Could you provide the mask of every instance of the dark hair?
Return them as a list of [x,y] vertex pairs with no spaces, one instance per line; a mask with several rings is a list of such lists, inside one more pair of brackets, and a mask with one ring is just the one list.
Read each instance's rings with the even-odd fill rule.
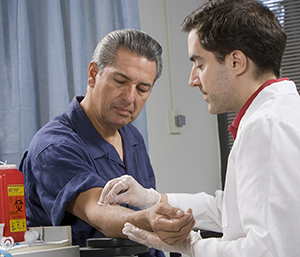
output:
[[219,62],[223,62],[226,56],[234,50],[240,50],[256,64],[259,69],[257,76],[267,71],[272,71],[278,78],[280,75],[280,69],[282,56],[284,52],[286,44],[286,36],[279,22],[273,13],[264,5],[260,2],[255,0],[214,0],[208,2],[187,16],[181,25],[181,29],[186,32],[196,29],[200,44],[207,51],[213,52]]
[[116,30],[111,32],[101,39],[96,48],[92,57],[92,61],[96,63],[100,74],[106,66],[110,65],[114,62],[116,53],[122,47],[135,54],[144,57],[149,60],[156,62],[156,74],[154,82],[161,76],[163,67],[162,62],[162,48],[158,42],[144,32],[133,29],[123,29],[121,30]]

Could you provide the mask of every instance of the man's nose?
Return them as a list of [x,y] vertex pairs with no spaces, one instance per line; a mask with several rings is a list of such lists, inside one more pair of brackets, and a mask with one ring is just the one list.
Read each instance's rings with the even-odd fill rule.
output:
[[136,91],[136,85],[132,84],[130,85],[126,88],[126,89],[124,93],[124,97],[127,102],[127,103],[131,103],[134,102],[135,95]]
[[192,67],[189,80],[189,84],[191,87],[195,87],[200,85],[201,84],[198,72],[197,71],[194,67]]

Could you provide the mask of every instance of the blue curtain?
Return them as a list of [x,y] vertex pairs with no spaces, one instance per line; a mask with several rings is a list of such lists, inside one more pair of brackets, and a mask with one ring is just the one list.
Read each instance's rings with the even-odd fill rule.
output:
[[[38,129],[51,119],[65,110],[69,103],[75,95],[85,95],[87,82],[87,68],[96,45],[102,37],[112,30],[124,28],[140,28],[138,5],[137,0],[0,0],[0,89],[1,94],[0,105],[0,161],[18,165],[24,152],[27,148],[31,139]],[[135,124],[143,135],[147,143],[147,134],[146,113],[144,109]]]

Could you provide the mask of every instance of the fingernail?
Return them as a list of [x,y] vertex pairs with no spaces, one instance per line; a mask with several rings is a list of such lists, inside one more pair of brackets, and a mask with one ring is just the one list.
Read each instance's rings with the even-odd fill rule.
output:
[[129,235],[127,233],[127,229],[125,227],[122,229],[122,233],[125,235]]
[[176,217],[180,217],[184,214],[182,210],[178,209],[180,210],[177,210],[176,215]]
[[101,206],[110,206],[110,204],[106,204],[99,201],[98,200],[98,204]]
[[133,227],[133,225],[131,223],[127,222],[124,224],[124,228],[129,229]]

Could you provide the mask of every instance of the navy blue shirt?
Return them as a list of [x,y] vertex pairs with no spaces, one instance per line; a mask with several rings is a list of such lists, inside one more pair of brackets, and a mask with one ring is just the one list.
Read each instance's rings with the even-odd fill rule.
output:
[[[155,188],[155,177],[142,136],[134,126],[129,124],[119,130],[122,137],[125,156],[123,163],[115,148],[101,137],[88,118],[79,103],[84,97],[75,97],[64,114],[59,115],[39,130],[33,138],[19,168],[24,174],[27,220],[28,226],[47,226],[72,225],[72,240],[75,245],[85,246],[87,238],[104,237],[99,231],[80,219],[66,212],[66,205],[80,193],[95,187],[104,187],[107,181],[125,174],[130,174],[142,185],[147,188]],[[151,249],[149,256],[155,255],[155,249]],[[156,255],[162,255],[157,251]]]

